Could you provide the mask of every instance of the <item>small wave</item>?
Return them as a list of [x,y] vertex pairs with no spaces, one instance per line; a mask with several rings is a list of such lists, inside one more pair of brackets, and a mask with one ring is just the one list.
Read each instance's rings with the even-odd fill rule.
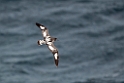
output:
[[[106,37],[107,36],[108,37],[112,35],[116,35],[114,36],[118,35],[116,33],[122,34],[121,33],[123,34],[124,29],[123,26],[117,25],[118,26],[114,26],[113,28],[109,28],[110,27],[111,27],[113,26],[110,26],[109,25],[108,29],[107,29],[95,31],[88,31],[90,30],[83,32],[80,31],[75,33],[77,35],[85,35],[89,37]],[[123,41],[123,35],[120,36],[116,38],[114,38],[115,40],[118,39],[122,39]]]
[[93,0],[77,0],[76,3],[88,3],[93,2]]
[[106,8],[106,9],[101,11],[101,14],[107,15],[111,15],[122,12],[124,11],[124,6],[122,5],[123,6],[119,6],[111,8]]
[[[124,26],[118,25],[114,27],[115,28],[109,29],[104,33],[113,34],[119,32],[124,31]],[[110,27],[112,27],[111,25]]]
[[99,79],[101,78],[97,79],[93,78],[94,79],[89,79],[83,82],[79,81],[72,82],[75,83],[124,83],[124,81],[118,81],[120,82],[113,80],[109,79],[111,80],[107,79],[108,80],[104,79]]
[[112,39],[115,41],[123,41],[124,39],[124,35],[119,35],[121,36],[117,36]]

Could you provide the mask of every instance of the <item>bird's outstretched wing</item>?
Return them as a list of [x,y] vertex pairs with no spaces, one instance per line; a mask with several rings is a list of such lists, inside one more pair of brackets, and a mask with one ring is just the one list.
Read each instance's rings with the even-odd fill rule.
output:
[[37,26],[42,30],[42,34],[45,39],[46,36],[50,36],[49,33],[48,29],[43,25],[39,23],[36,23]]
[[58,50],[57,49],[52,42],[48,42],[50,43],[48,44],[47,45],[49,49],[52,53],[54,57],[54,59],[56,66],[58,66],[59,60]]

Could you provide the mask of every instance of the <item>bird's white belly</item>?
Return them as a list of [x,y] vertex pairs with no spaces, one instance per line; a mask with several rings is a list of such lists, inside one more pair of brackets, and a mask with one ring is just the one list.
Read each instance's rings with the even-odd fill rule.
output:
[[50,40],[50,38],[46,38],[46,41],[49,42]]
[[49,37],[48,35],[45,39],[45,41],[49,42],[50,41],[51,41],[50,35]]

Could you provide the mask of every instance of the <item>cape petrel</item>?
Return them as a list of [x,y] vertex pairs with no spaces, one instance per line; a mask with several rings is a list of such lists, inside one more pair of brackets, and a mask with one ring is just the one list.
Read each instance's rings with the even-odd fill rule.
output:
[[49,35],[49,31],[48,30],[44,25],[37,23],[35,24],[41,29],[44,40],[38,40],[38,45],[41,45],[46,44],[48,48],[52,53],[54,57],[54,59],[56,66],[58,66],[59,58],[58,51],[56,47],[54,46],[53,42],[56,41],[57,38],[52,37]]

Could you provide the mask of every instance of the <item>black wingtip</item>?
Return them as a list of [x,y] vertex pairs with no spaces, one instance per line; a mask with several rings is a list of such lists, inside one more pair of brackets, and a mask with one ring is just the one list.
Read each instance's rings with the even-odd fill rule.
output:
[[38,27],[43,26],[41,27],[45,27],[45,26],[41,24],[36,22],[36,24]]
[[55,63],[58,68],[58,60],[55,60]]
[[37,41],[37,42],[40,47],[40,40]]
[[55,64],[58,68],[59,61],[59,57],[58,55],[56,60],[54,57],[55,63]]
[[41,25],[40,23],[36,23],[36,24],[39,28]]

